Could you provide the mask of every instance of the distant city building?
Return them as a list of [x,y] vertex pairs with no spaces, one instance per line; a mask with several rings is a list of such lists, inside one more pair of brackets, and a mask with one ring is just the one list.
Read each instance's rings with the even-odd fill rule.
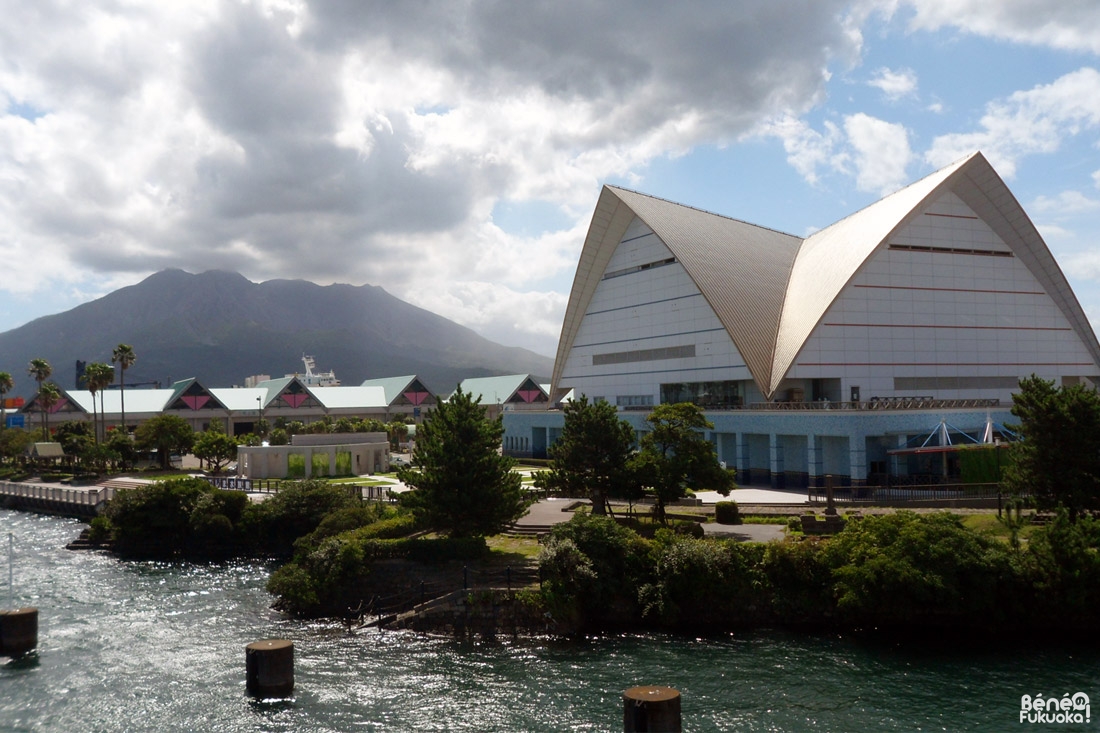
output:
[[[641,432],[645,415],[657,404],[689,401],[702,407],[716,427],[708,433],[722,461],[738,471],[738,481],[785,486],[821,485],[825,474],[854,485],[931,471],[914,448],[1002,437],[1018,380],[1033,373],[1059,384],[1100,384],[1100,345],[1072,290],[1032,222],[983,156],[977,152],[808,237],[798,237],[616,187],[605,186],[596,205],[569,299],[552,376],[549,405],[557,405],[566,393],[611,402]],[[515,455],[544,456],[564,424],[561,411],[505,412],[505,450]]]

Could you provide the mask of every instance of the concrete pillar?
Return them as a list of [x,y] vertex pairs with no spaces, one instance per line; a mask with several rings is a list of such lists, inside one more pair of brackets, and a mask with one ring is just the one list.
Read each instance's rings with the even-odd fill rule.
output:
[[783,488],[784,462],[783,451],[783,447],[780,442],[777,434],[769,434],[768,438],[769,442],[769,464],[770,484],[772,489],[778,489]]
[[738,432],[736,435],[736,456],[737,482],[745,484],[749,483],[749,445],[744,432]]
[[293,691],[294,681],[293,644],[290,640],[272,639],[250,643],[246,648],[246,670],[247,690],[249,695],[262,698],[280,698],[290,696]]
[[849,437],[849,468],[852,486],[862,486],[866,485],[867,473],[867,463],[866,436],[862,434],[856,434]]
[[814,434],[807,435],[807,449],[808,483],[810,488],[819,488],[822,474],[822,454],[818,436]]
[[18,657],[35,649],[37,645],[38,623],[38,609],[33,606],[10,611],[0,611],[0,656]]
[[681,699],[679,691],[672,688],[659,686],[640,686],[627,689],[623,694],[623,733],[645,732],[650,733],[682,733],[681,717]]

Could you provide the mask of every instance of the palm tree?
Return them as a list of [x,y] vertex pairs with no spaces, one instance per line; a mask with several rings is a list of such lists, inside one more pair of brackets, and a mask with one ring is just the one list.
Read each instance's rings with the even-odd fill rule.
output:
[[13,376],[7,372],[0,372],[0,431],[4,428],[6,421],[4,402],[4,396],[12,390],[14,386]]
[[[100,438],[99,424],[96,419],[96,407],[95,403],[96,393],[100,392],[112,382],[114,369],[110,365],[102,363],[92,363],[85,367],[83,379],[92,396],[93,410],[93,431],[97,445]],[[102,410],[99,410],[101,422],[103,418]]]
[[[45,380],[49,378],[52,373],[52,367],[46,359],[42,358],[35,358],[30,361],[28,367],[28,374],[34,378],[38,384],[38,390],[40,396],[41,394]],[[44,435],[44,439],[48,441],[48,417],[43,409],[42,419]]]
[[48,426],[48,413],[53,406],[56,405],[61,398],[61,390],[57,385],[51,382],[40,386],[38,394],[38,400],[39,406],[42,411],[44,422],[44,432],[43,441],[49,441],[50,437]]
[[136,362],[136,355],[131,345],[121,343],[113,350],[112,357],[112,363],[118,363],[120,370],[120,378],[121,418],[123,433],[128,435],[125,416],[124,383],[125,371]]

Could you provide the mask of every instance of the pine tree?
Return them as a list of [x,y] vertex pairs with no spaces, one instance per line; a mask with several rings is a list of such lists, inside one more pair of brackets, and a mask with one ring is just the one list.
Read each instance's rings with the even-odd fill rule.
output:
[[498,533],[525,513],[530,502],[522,489],[520,476],[512,471],[514,460],[500,454],[503,427],[500,419],[489,420],[479,400],[459,389],[448,401],[440,403],[418,429],[416,446],[412,457],[413,467],[399,469],[398,477],[415,490],[402,495],[402,504],[410,507],[430,527],[454,537],[486,536]]
[[589,496],[594,514],[606,514],[608,498],[640,499],[640,488],[630,465],[634,442],[634,431],[630,424],[619,419],[616,407],[603,400],[590,403],[583,394],[579,400],[573,400],[564,409],[565,422],[561,435],[548,451],[552,460],[551,470],[538,474],[535,484],[540,488],[570,497]]
[[698,407],[692,403],[660,404],[646,419],[652,430],[641,439],[641,450],[634,461],[635,469],[655,491],[657,519],[664,523],[666,505],[683,498],[688,488],[713,490],[727,496],[734,485],[732,475],[719,464],[713,445],[707,441],[701,431],[713,427]]
[[1083,510],[1100,508],[1100,394],[1094,389],[1079,385],[1055,387],[1053,383],[1033,375],[1020,381],[1020,391],[1013,395],[1012,415],[1020,419],[1019,431],[1021,440],[1011,446],[1005,474],[1005,487],[1017,494],[1032,493],[1043,507],[1065,506],[1072,521]]

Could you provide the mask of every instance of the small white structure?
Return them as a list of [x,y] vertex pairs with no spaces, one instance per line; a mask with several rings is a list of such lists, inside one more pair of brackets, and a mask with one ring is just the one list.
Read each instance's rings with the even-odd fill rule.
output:
[[292,436],[292,444],[277,446],[238,446],[238,475],[252,479],[302,479],[327,476],[358,475],[389,472],[389,442],[385,433],[327,433]]

